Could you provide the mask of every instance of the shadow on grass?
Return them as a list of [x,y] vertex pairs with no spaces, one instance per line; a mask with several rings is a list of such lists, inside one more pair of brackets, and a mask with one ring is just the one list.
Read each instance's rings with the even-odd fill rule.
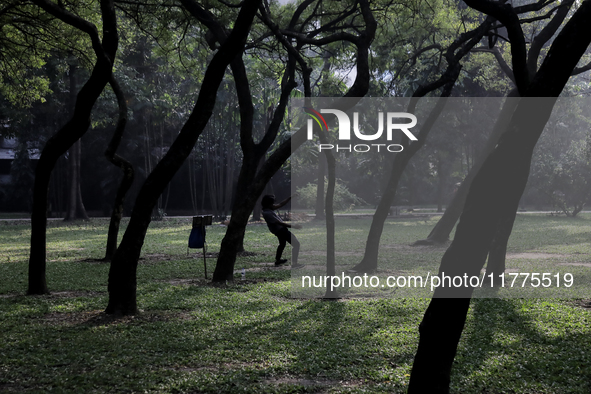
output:
[[[161,283],[141,284],[138,290],[138,302],[145,311],[136,316],[121,318],[104,315],[105,293],[98,297],[18,297],[13,301],[0,299],[4,319],[0,324],[3,335],[0,384],[20,392],[42,392],[51,389],[63,392],[148,391],[158,392],[249,393],[274,392],[280,393],[337,391],[405,392],[418,338],[418,325],[429,300],[398,299],[394,300],[352,300],[331,302],[291,300],[287,282],[261,281],[222,288],[213,287],[204,282],[175,284]],[[465,393],[540,392],[589,393],[590,355],[588,315],[576,308],[548,301],[475,299],[454,367],[453,391]]]
[[585,338],[588,334],[587,315],[576,307],[558,304],[551,300],[472,299],[472,315],[466,327],[467,335],[461,340],[460,349],[454,363],[452,382],[457,390],[464,392],[539,392],[586,393],[591,391],[591,346]]

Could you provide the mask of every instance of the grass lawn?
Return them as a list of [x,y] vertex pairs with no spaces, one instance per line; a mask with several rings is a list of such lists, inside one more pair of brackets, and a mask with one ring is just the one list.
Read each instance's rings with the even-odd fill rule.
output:
[[[49,222],[47,278],[51,296],[25,296],[30,227],[20,222],[0,222],[0,392],[115,393],[134,392],[191,393],[405,393],[418,340],[418,327],[429,300],[424,298],[351,298],[332,301],[291,297],[290,269],[272,267],[276,240],[261,223],[247,228],[245,247],[250,253],[237,259],[235,282],[223,287],[212,287],[204,277],[203,259],[186,249],[190,220],[169,218],[151,224],[138,269],[138,303],[142,312],[134,317],[115,318],[102,314],[107,302],[108,265],[95,260],[103,256],[108,222],[100,220],[73,223]],[[537,299],[473,299],[454,365],[451,388],[453,393],[591,393],[591,350],[588,299]],[[519,215],[509,247],[508,268],[524,271],[537,266],[555,266],[584,275],[591,265],[591,216],[577,218]],[[427,236],[436,219],[388,219],[382,241],[380,263],[421,264],[435,269],[446,247],[422,247],[418,252],[407,245]],[[337,219],[338,267],[345,268],[360,260],[370,221],[367,217]],[[302,244],[302,260],[322,262],[322,224],[309,222],[297,234]],[[218,225],[207,227],[208,252],[218,252],[225,228]],[[207,268],[210,278],[216,261],[210,257]],[[245,280],[239,279],[242,268],[247,272]]]

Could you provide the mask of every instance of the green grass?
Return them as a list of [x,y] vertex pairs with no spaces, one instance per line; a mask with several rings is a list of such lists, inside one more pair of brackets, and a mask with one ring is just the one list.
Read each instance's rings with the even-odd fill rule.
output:
[[[245,246],[253,255],[238,258],[236,271],[246,268],[246,279],[224,287],[213,287],[203,277],[203,261],[194,250],[187,256],[188,220],[170,218],[151,224],[138,269],[138,304],[142,311],[138,316],[115,319],[102,314],[107,302],[108,265],[94,260],[103,256],[107,222],[98,220],[68,224],[49,222],[47,279],[52,296],[25,296],[30,227],[21,223],[0,224],[0,374],[0,392],[119,393],[123,392],[204,393],[405,393],[418,341],[418,325],[430,300],[417,298],[372,299],[357,298],[332,301],[291,298],[290,270],[271,268],[276,241],[263,224],[247,228]],[[451,388],[453,393],[589,393],[591,389],[591,355],[589,313],[580,300],[556,299],[474,299],[454,364]],[[508,260],[508,266],[523,269],[555,263],[588,263],[590,217],[573,219],[520,214],[509,247],[509,254],[543,254],[543,259],[519,257]],[[406,245],[427,235],[436,220],[399,219],[386,221],[379,264],[395,261],[436,266],[445,248],[437,247],[416,252]],[[338,218],[337,250],[345,251],[336,262],[343,268],[360,259],[370,219]],[[322,261],[323,224],[307,223],[297,234],[302,243],[302,258]],[[225,228],[215,225],[207,228],[208,252],[218,252]],[[207,259],[209,276],[213,270],[216,259]]]

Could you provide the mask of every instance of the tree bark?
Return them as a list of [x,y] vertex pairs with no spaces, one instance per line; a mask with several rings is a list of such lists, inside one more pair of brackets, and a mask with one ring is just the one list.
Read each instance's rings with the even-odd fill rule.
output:
[[92,108],[109,79],[118,44],[118,38],[116,17],[112,0],[101,0],[101,8],[103,20],[103,39],[101,43],[96,27],[90,23],[66,11],[57,5],[46,0],[34,0],[34,3],[49,13],[65,22],[89,34],[97,59],[90,77],[77,95],[75,108],[72,118],[52,137],[48,141],[43,149],[35,171],[35,182],[33,192],[33,206],[31,220],[31,246],[29,262],[29,269],[28,294],[47,294],[48,290],[45,276],[46,270],[46,233],[48,189],[52,171],[59,157],[67,151],[86,131],[90,124],[90,116]]
[[[449,276],[478,275],[483,266],[501,217],[516,211],[527,180],[533,148],[551,112],[554,101],[550,99],[537,100],[534,104],[533,100],[522,100],[515,113],[510,129],[494,151],[485,162],[472,183],[454,240],[442,259],[439,274]],[[420,341],[414,364],[408,393],[447,393],[449,389],[449,377],[458,342],[462,332],[473,288],[443,288],[438,288],[420,326]],[[543,114],[532,120],[532,114]],[[443,298],[457,298],[452,300]]]
[[[326,224],[327,256],[326,276],[331,277],[336,276],[336,261],[335,238],[334,198],[336,182],[336,160],[331,150],[325,150],[328,180],[325,203]],[[329,299],[333,299],[338,297],[338,292],[335,290],[327,286],[324,298]],[[325,144],[329,142],[325,132],[321,130],[319,133],[321,141]]]
[[[109,314],[135,314],[137,310],[136,288],[137,282],[137,267],[141,250],[150,221],[152,211],[164,189],[189,155],[212,115],[218,88],[222,81],[228,64],[235,58],[241,56],[251,24],[261,0],[245,0],[228,38],[221,46],[208,65],[196,103],[189,118],[166,154],[149,175],[139,193],[131,215],[130,221],[119,246],[112,259],[109,274],[109,303],[105,312]],[[195,2],[182,0],[185,7],[199,7]]]
[[[365,246],[364,256],[361,262],[348,271],[350,272],[369,273],[377,271],[378,261],[379,246],[384,225],[390,211],[390,208],[394,200],[399,182],[408,163],[413,156],[424,144],[429,133],[443,109],[446,101],[441,97],[437,102],[424,125],[422,126],[417,140],[411,144],[404,142],[405,146],[403,151],[397,154],[394,160],[391,173],[377,208],[373,216]],[[451,93],[451,89],[455,81],[455,77],[446,87],[442,94],[443,98]]]
[[[67,205],[65,221],[69,221],[79,219],[87,220],[89,219],[84,206],[81,194],[81,140],[79,139],[69,148],[68,167],[68,182]],[[77,67],[72,63],[69,68],[69,104],[72,109],[72,116],[74,110],[77,96],[76,87],[76,74]]]
[[448,205],[444,213],[430,233],[426,240],[417,241],[413,245],[437,244],[447,242],[450,234],[454,227],[462,211],[470,185],[476,174],[482,166],[485,160],[492,151],[498,142],[501,136],[506,130],[512,115],[518,102],[516,98],[517,91],[515,88],[508,96],[504,103],[497,121],[487,141],[486,145],[478,156],[478,158],[458,188],[452,200]]
[[69,186],[66,217],[63,219],[66,221],[77,220],[75,219],[90,220],[84,206],[81,193],[81,141],[80,139],[75,142],[69,150],[68,166]]
[[[265,135],[259,144],[254,144],[251,137],[241,133],[241,144],[243,148],[244,158],[242,169],[238,179],[237,190],[245,198],[237,199],[232,211],[232,216],[222,243],[213,277],[213,282],[222,282],[233,279],[234,264],[236,260],[237,250],[236,246],[244,236],[245,229],[250,215],[258,198],[269,181],[290,156],[293,151],[306,141],[306,132],[305,128],[300,129],[286,141],[281,144],[263,163],[262,168],[257,172],[254,164],[256,159],[247,160],[247,153],[252,152],[256,149],[261,150],[265,153],[275,138],[284,115],[289,93],[295,87],[293,77],[286,75],[285,84],[282,90],[282,98],[276,110],[270,126]],[[375,34],[376,24],[367,1],[359,1],[365,24],[365,31],[355,41],[357,48],[357,77],[345,97],[363,97],[369,88],[369,67],[368,58],[369,46]],[[312,70],[299,58],[300,65],[304,71],[305,86],[309,86],[309,74]],[[248,112],[246,107],[247,103],[241,103],[241,127],[249,128],[244,123],[248,118],[242,118],[243,111]],[[290,61],[299,54],[293,54],[296,49],[283,42],[289,49]],[[233,67],[234,76],[238,82],[237,68]],[[309,88],[306,88],[306,96],[310,97]],[[278,35],[276,28],[274,33]]]
[[115,131],[107,149],[104,154],[108,160],[122,171],[122,178],[119,185],[114,202],[108,231],[105,256],[103,260],[107,261],[111,260],[117,248],[117,241],[124,205],[125,197],[133,182],[135,173],[132,164],[116,153],[124,133],[127,121],[127,106],[123,92],[113,74],[110,80],[110,84],[116,96],[119,109],[118,119]]
[[488,256],[486,271],[486,275],[493,274],[493,282],[496,287],[500,282],[499,274],[504,273],[505,269],[506,255],[508,241],[510,237],[514,223],[515,215],[512,214],[499,221],[497,229],[492,241]]
[[443,87],[440,97],[425,123],[422,127],[416,141],[411,144],[407,140],[403,140],[403,151],[396,155],[388,182],[373,217],[366,243],[364,256],[361,262],[349,270],[349,272],[362,272],[369,273],[377,270],[379,247],[384,224],[394,200],[399,182],[408,163],[413,156],[424,144],[430,131],[445,105],[444,97],[449,97],[461,70],[460,60],[480,41],[491,25],[492,20],[488,17],[480,26],[473,30],[463,34],[451,44],[446,53],[448,67],[443,75],[436,81],[415,91],[408,112],[413,112],[419,98],[434,90]]
[[[449,276],[478,275],[483,266],[500,221],[514,216],[527,181],[533,149],[548,120],[556,99],[564,87],[573,70],[591,42],[591,30],[587,28],[591,16],[591,1],[585,0],[555,39],[541,67],[529,84],[518,83],[527,99],[520,100],[507,130],[472,182],[454,239],[442,259],[439,272]],[[420,341],[410,378],[409,393],[448,393],[451,368],[470,302],[472,288],[459,288],[439,287],[435,292],[420,327]],[[466,4],[472,7],[495,15],[502,22],[509,24],[509,20],[503,21],[503,15],[491,9],[496,3],[480,3],[470,0]],[[514,64],[521,65],[525,59],[514,60]],[[522,56],[517,52],[513,56]]]

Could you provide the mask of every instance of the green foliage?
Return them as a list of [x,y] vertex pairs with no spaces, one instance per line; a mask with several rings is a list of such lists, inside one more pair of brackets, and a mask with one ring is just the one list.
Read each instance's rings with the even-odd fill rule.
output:
[[556,210],[569,216],[576,216],[591,199],[591,183],[588,176],[591,172],[591,135],[588,130],[591,123],[586,113],[586,100],[574,99],[561,99],[558,104],[556,115],[548,125],[537,146],[532,165],[530,180],[530,186],[545,195]]
[[[38,6],[25,2],[4,2],[0,14],[0,50],[0,94],[15,107],[28,108],[38,102],[44,103],[52,92],[51,86],[52,78],[47,69],[47,63],[51,57],[62,56],[88,70],[95,57],[87,34],[51,17]],[[100,14],[98,1],[83,2],[66,2],[62,5],[70,12],[100,27]]]
[[[337,180],[335,185],[334,200],[334,209],[342,211],[349,210],[367,204],[364,200],[351,193],[345,184],[341,180]],[[308,183],[306,187],[297,188],[298,197],[297,202],[304,208],[310,209],[314,208],[316,204],[317,188],[317,183]],[[324,180],[325,185],[324,192],[325,192],[324,199],[326,196],[326,191],[328,183],[327,179]]]
[[591,172],[591,164],[589,161],[589,155],[591,148],[587,142],[581,143],[573,143],[567,152],[561,155],[551,176],[551,186],[553,190],[552,196],[555,204],[558,208],[568,216],[576,216],[583,208],[591,196],[591,182],[589,182],[589,175]]

